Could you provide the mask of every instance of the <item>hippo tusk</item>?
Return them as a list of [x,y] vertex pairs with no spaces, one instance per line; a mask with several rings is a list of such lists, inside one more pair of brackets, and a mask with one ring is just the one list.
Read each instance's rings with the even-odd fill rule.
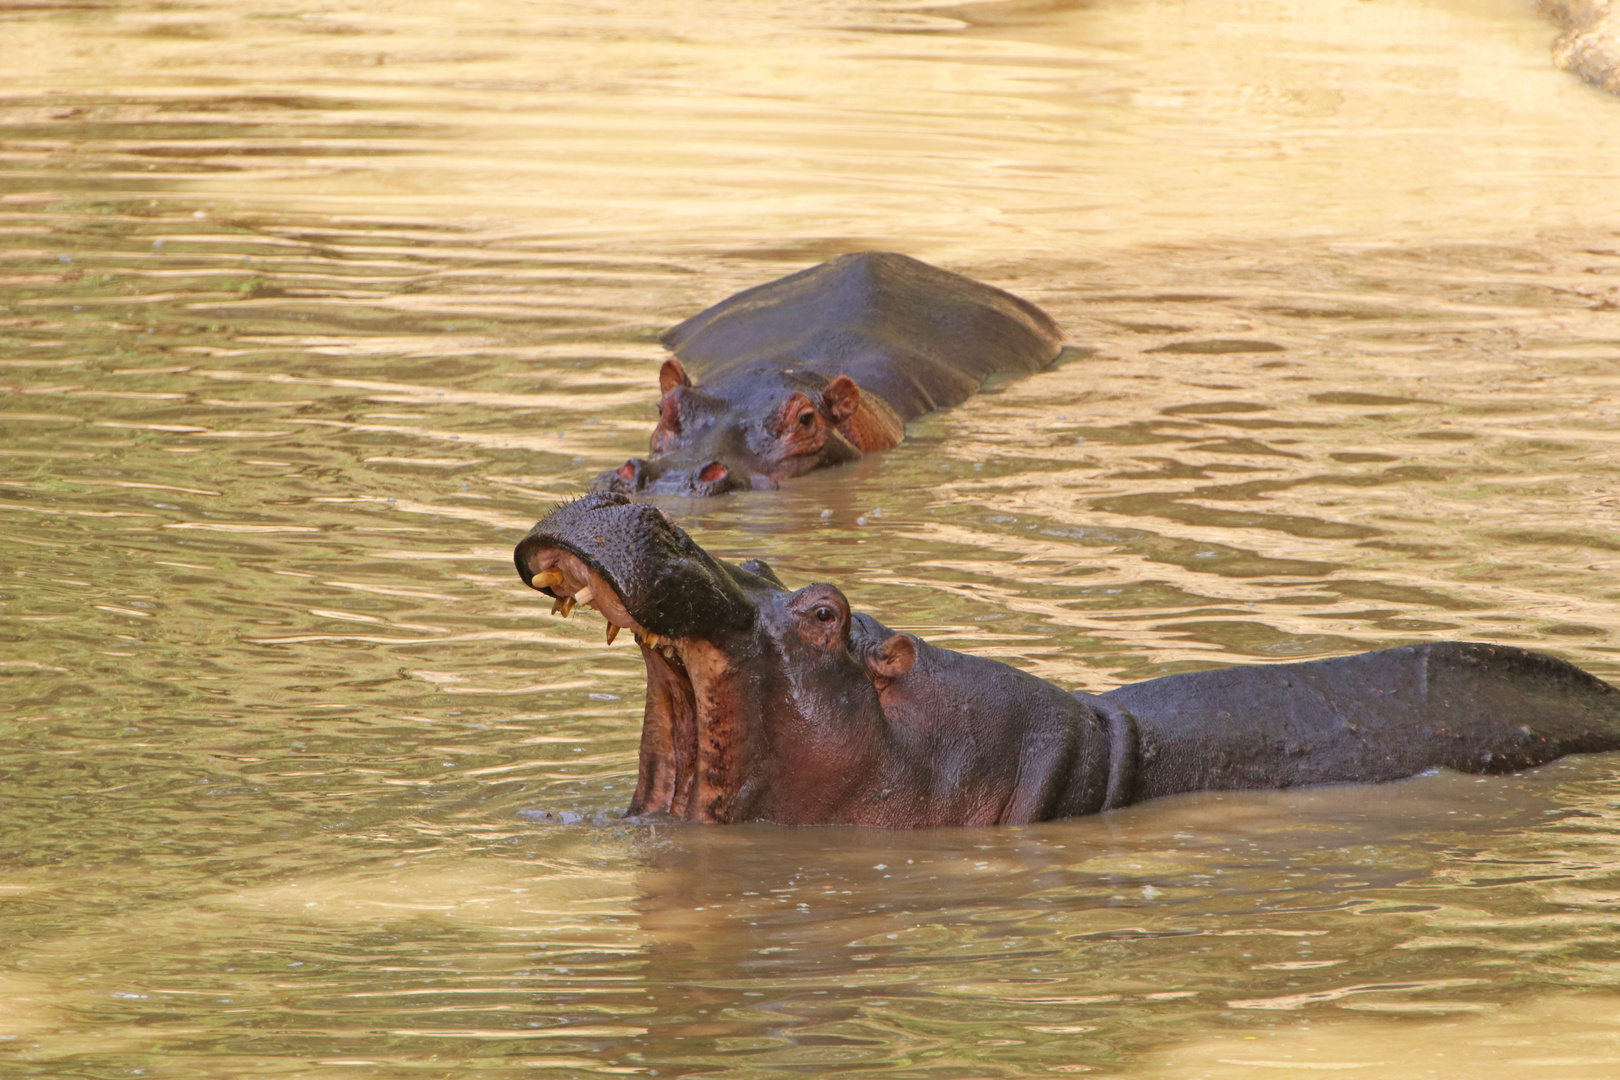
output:
[[594,595],[592,587],[589,584],[574,593],[573,598],[574,602],[580,604],[588,604],[592,600]]
[[552,568],[534,576],[531,580],[531,587],[538,590],[559,584],[563,581],[563,573],[559,570]]
[[570,597],[564,597],[556,600],[552,608],[552,614],[560,614],[563,618],[567,618],[575,605],[575,601]]
[[611,646],[619,633],[620,627],[614,623],[609,623],[606,630],[606,645]]

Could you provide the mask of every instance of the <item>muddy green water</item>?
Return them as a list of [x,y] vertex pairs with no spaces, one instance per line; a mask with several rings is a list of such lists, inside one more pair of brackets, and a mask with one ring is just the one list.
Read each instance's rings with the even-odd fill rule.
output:
[[617,819],[633,785],[643,676],[627,638],[606,649],[594,615],[560,621],[514,578],[509,550],[542,509],[646,445],[662,328],[729,293],[849,249],[894,248],[1013,289],[1046,306],[1090,354],[916,424],[902,448],[782,490],[669,508],[716,554],[765,556],[791,584],[830,579],[888,623],[1088,689],[1205,666],[1314,657],[1426,639],[1469,638],[1539,647],[1620,678],[1620,103],[1551,68],[1552,28],[1510,0],[920,4],[817,0],[752,3],[45,2],[0,10],[0,1070],[10,1077],[1006,1077],[1612,1077],[1620,1054],[1620,769],[1614,756],[1569,760],[1517,778],[1429,776],[1393,786],[1188,797],[1039,828],[910,833],[634,825]]

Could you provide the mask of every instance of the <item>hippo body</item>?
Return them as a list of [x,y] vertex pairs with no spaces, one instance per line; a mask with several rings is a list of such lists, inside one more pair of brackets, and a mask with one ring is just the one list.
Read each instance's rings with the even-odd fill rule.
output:
[[1514,647],[1451,641],[1418,644],[1356,655],[1298,663],[1244,666],[1170,676],[1124,686],[1097,696],[1079,695],[1106,713],[1116,710],[1133,720],[1139,733],[1139,767],[1130,790],[1134,801],[1199,790],[1286,788],[1310,784],[1394,781],[1438,766],[1468,773],[1498,774],[1523,770],[1568,754],[1620,749],[1620,690],[1558,658]]
[[597,478],[597,491],[710,496],[750,488],[772,488],[785,479],[899,444],[905,420],[962,402],[992,374],[1029,374],[1049,366],[1062,349],[1063,335],[1051,318],[1034,305],[1011,294],[901,254],[857,252],[735,294],[672,328],[661,339],[674,354],[660,369],[660,418],[651,438],[649,458],[635,458]]
[[895,828],[1023,823],[1093,813],[1182,792],[1287,788],[1310,784],[1388,781],[1438,767],[1502,774],[1572,754],[1620,749],[1620,690],[1561,660],[1516,648],[1464,642],[1427,643],[1327,660],[1231,668],[1164,677],[1093,695],[1069,691],[998,661],[939,648],[852,611],[840,590],[823,583],[789,591],[762,562],[732,564],[713,558],[657,509],[598,493],[553,510],[517,547],[514,558],[523,581],[553,597],[565,616],[576,602],[598,609],[616,628],[631,627],[647,667],[648,686],[634,814],[661,812],[700,822],[768,821],[786,824],[852,824]]

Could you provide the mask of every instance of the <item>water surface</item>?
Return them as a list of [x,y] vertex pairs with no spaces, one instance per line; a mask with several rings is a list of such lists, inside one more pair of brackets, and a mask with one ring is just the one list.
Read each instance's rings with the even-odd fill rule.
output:
[[1614,943],[1620,796],[1611,758],[1572,759],[1517,778],[1434,775],[1387,787],[1194,796],[1037,828],[914,832],[661,827],[617,819],[633,785],[643,676],[627,639],[608,649],[592,616],[560,621],[512,573],[510,548],[543,509],[646,445],[663,328],[729,293],[849,249],[897,249],[1020,292],[1051,310],[1084,355],[916,424],[901,448],[773,492],[667,507],[716,554],[766,557],[790,584],[829,579],[887,623],[1090,690],[1169,672],[1461,637],[1540,648],[1619,678],[1620,103],[1550,67],[1551,28],[1518,3],[1475,0],[1242,4],[457,4],[37,4],[7,14],[0,41],[0,667],[9,737],[1,821],[0,1055],[14,1076],[673,1076],[1120,1077],[1607,1075],[1620,1049],[1620,970]]

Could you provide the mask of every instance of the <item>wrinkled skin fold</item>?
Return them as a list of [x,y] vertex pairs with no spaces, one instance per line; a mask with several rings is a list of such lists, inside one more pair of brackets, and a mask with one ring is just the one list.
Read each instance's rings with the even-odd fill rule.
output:
[[853,253],[731,296],[670,329],[661,340],[674,354],[661,368],[659,414],[646,458],[633,458],[597,478],[597,491],[702,496],[775,487],[787,479],[897,445],[904,436],[904,422],[929,411],[954,405],[974,393],[991,374],[1028,374],[1049,366],[1062,349],[1063,337],[1054,321],[1036,306],[1009,293],[895,253]]
[[1093,813],[1182,792],[1395,780],[1438,766],[1474,773],[1503,773],[1540,765],[1566,754],[1620,750],[1620,690],[1561,660],[1522,649],[1463,642],[1430,643],[1307,663],[1235,667],[1155,679],[1096,695],[1068,691],[997,661],[939,648],[852,611],[840,590],[825,583],[790,591],[763,562],[731,564],[710,556],[661,511],[615,494],[594,494],[555,509],[515,548],[515,563],[524,582],[553,597],[561,614],[584,604],[635,635],[647,668],[648,686],[633,814],[665,813],[692,821],[862,825],[895,828],[1023,823]]

